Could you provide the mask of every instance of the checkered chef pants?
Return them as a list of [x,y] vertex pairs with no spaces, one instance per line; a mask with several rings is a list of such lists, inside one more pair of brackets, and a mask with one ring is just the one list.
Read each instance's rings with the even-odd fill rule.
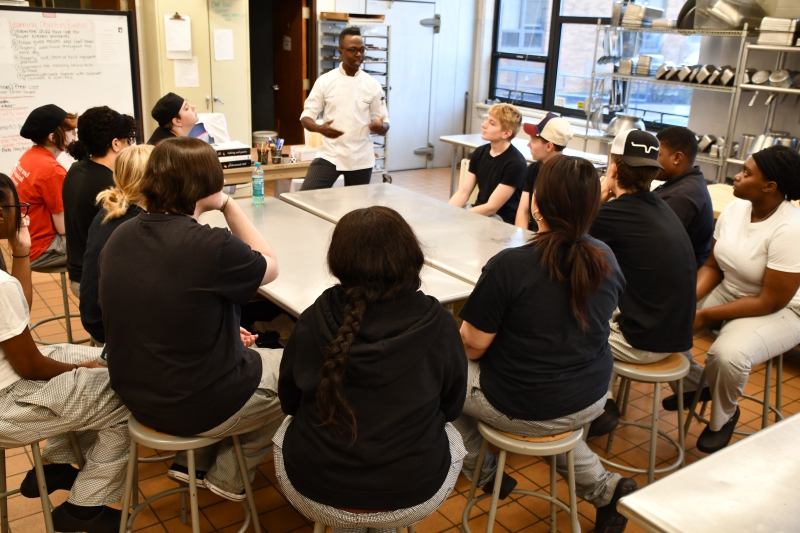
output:
[[[66,433],[75,432],[84,455],[85,467],[79,474],[70,492],[68,501],[78,506],[95,506],[118,503],[122,495],[130,442],[127,423],[130,413],[110,387],[108,370],[80,368],[59,375],[47,381],[22,379],[0,391],[0,448],[16,448],[47,439],[43,452],[43,459],[52,463],[71,464],[78,462]],[[64,363],[79,364],[99,357],[102,349],[70,344],[58,344],[39,348],[43,355]]]

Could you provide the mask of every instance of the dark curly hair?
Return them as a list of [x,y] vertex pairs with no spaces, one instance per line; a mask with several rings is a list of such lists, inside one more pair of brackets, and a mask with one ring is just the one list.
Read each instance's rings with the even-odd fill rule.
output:
[[69,155],[77,160],[85,159],[92,156],[99,157],[105,156],[111,146],[114,139],[127,139],[131,141],[137,137],[139,132],[139,126],[136,119],[128,115],[123,115],[106,106],[89,108],[78,119],[78,140],[70,144],[67,148]]

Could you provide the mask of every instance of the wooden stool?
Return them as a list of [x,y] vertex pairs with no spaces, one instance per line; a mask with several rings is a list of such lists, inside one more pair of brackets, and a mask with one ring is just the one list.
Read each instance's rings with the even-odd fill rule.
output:
[[[81,344],[91,341],[87,338],[79,341],[74,341],[72,333],[71,322],[71,318],[80,318],[80,314],[70,314],[69,301],[66,276],[67,270],[66,266],[57,266],[59,267],[39,268],[31,268],[34,272],[51,274],[60,273],[64,313],[63,315],[54,315],[39,321],[34,324],[29,328],[32,333],[35,328],[41,325],[48,322],[64,319],[67,335],[67,342],[71,344]],[[59,343],[44,341],[40,338],[34,337],[33,340],[38,344],[46,345],[59,344]]]
[[[629,472],[648,474],[648,483],[653,483],[656,473],[664,473],[684,465],[685,436],[683,418],[683,385],[682,380],[690,371],[690,364],[687,358],[679,353],[674,353],[664,359],[650,364],[642,364],[614,361],[614,372],[621,377],[617,400],[621,416],[625,416],[632,381],[654,384],[653,405],[650,425],[620,419],[620,425],[630,425],[650,430],[651,436],[648,469],[643,469],[623,465],[601,457],[601,462],[612,467]],[[660,402],[660,383],[678,381],[678,420],[679,440],[677,441],[665,432],[658,429]],[[676,447],[679,457],[673,464],[659,469],[655,468],[658,435],[663,437]],[[615,431],[611,431],[608,437],[606,453],[610,453]]]
[[[744,398],[759,403],[763,406],[762,413],[762,429],[766,428],[769,423],[769,413],[771,410],[774,414],[776,423],[784,419],[781,411],[782,395],[782,384],[783,354],[780,354],[766,361],[764,393],[763,398],[759,398],[746,394],[741,395]],[[704,369],[693,399],[685,425],[684,431],[688,432],[693,417],[708,426],[709,421],[704,416],[707,402],[703,402],[701,410],[699,414],[695,413],[696,406],[699,402],[700,395],[706,381]],[[770,396],[771,392],[771,380],[773,367],[773,363],[777,358],[776,383],[776,396],[775,405],[771,404]],[[748,436],[753,434],[753,432],[738,430],[734,430],[735,434]]]
[[[180,492],[182,497],[181,521],[185,525],[186,517],[184,498],[185,493],[189,492],[193,533],[200,533],[199,509],[197,495],[194,450],[217,443],[225,438],[189,437],[178,437],[158,432],[139,423],[131,416],[128,423],[131,440],[131,449],[128,463],[119,533],[130,532],[136,515],[155,500]],[[138,490],[137,466],[140,461],[138,457],[138,444],[159,450],[178,451],[186,451],[188,456],[188,470],[189,482],[187,487],[179,487],[161,492],[136,505],[129,516],[128,504],[131,500],[131,493]],[[245,489],[246,499],[242,504],[245,510],[245,521],[237,533],[244,533],[250,524],[251,516],[255,533],[261,532],[257,511],[238,435],[231,435],[240,471]],[[154,462],[165,458],[154,459]]]
[[[576,499],[573,449],[582,442],[583,428],[557,435],[540,437],[525,437],[503,432],[478,420],[478,427],[483,439],[466,506],[462,516],[462,528],[465,533],[471,533],[468,523],[471,508],[481,500],[492,497],[489,513],[486,533],[491,533],[493,529],[507,452],[511,452],[524,455],[550,458],[550,494],[516,488],[512,493],[537,497],[549,501],[551,510],[550,525],[550,533],[556,533],[556,515],[558,506],[570,515],[572,533],[580,533]],[[486,451],[490,443],[496,446],[500,449],[496,476],[492,493],[475,497],[476,490]],[[556,455],[566,453],[568,476],[569,496],[570,500],[568,505],[558,499],[556,489]]]

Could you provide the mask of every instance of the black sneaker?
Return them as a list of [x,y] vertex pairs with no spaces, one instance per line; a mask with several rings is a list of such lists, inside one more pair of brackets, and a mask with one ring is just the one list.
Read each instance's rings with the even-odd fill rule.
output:
[[[670,395],[662,399],[662,406],[665,411],[678,411],[678,400],[677,395]],[[696,391],[683,392],[683,407],[685,411],[690,408]],[[712,400],[710,389],[706,387],[702,389],[699,402],[706,402]]]
[[[80,471],[69,464],[49,464],[43,466],[43,470],[48,493],[50,494],[57,490],[71,490],[73,484],[77,476]],[[35,470],[33,469],[27,473],[20,486],[20,494],[27,498],[40,498],[39,488]]]
[[628,478],[622,478],[618,483],[610,503],[602,507],[597,508],[594,533],[622,533],[625,529],[627,522],[627,518],[620,514],[616,509],[617,503],[622,497],[634,492],[638,488],[635,480]]
[[707,425],[698,438],[696,446],[699,451],[709,454],[713,453],[727,446],[731,440],[735,427],[740,415],[740,410],[738,406],[732,418],[718,431],[712,431]]
[[[188,484],[189,480],[188,467],[174,463],[173,463],[167,473],[168,478],[181,483]],[[196,486],[198,488],[207,488],[206,486],[205,479],[206,471],[195,470]]]
[[604,410],[590,425],[588,436],[590,438],[609,434],[619,426],[620,412],[618,407],[614,400],[608,399],[605,405]]
[[[517,480],[505,473],[503,473],[499,496],[499,500],[505,500],[517,485]],[[482,489],[484,493],[492,493],[496,477],[483,486]]]
[[69,514],[64,504],[53,510],[52,515],[54,530],[58,532],[112,533],[119,531],[121,518],[121,511],[105,506],[103,506],[100,512],[91,519],[80,519]]

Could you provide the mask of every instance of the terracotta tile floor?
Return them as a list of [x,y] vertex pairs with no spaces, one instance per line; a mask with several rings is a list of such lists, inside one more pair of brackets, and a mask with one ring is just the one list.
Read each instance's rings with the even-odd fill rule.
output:
[[[312,532],[313,526],[287,503],[276,480],[271,455],[259,468],[253,485],[262,529],[268,533]],[[515,495],[499,504],[495,532],[549,532],[549,505],[543,500]],[[200,490],[201,532],[233,533],[238,530],[245,516],[241,505],[227,501]],[[415,526],[419,533],[457,533],[469,488],[467,480],[461,476],[452,494],[434,514]],[[180,524],[178,499],[176,495],[156,502],[137,517],[133,530],[144,533],[173,533],[191,531],[190,526]],[[394,184],[443,200],[448,199],[450,170],[446,168],[426,171],[392,172]],[[639,466],[646,465],[650,435],[644,430],[628,426],[617,431],[610,458]],[[519,481],[519,487],[546,491],[549,477],[547,464],[539,459],[510,454],[506,470]],[[34,274],[34,302],[31,320],[48,315],[62,313],[62,305],[59,276]],[[44,531],[39,500],[28,500],[17,495],[7,501],[12,533],[39,533]],[[800,412],[800,357],[793,351],[784,361],[783,414],[787,416]],[[167,463],[140,465],[140,498],[145,498],[160,490],[176,486],[165,477]],[[648,423],[652,404],[652,387],[633,384],[627,418]],[[32,464],[29,450],[15,449],[7,452],[8,488],[17,487]],[[760,428],[760,405],[744,400],[739,428],[753,431]],[[705,457],[694,446],[703,425],[694,422],[686,439],[687,464]],[[488,502],[484,501],[473,510],[470,522],[471,531],[483,531],[486,527]],[[582,532],[593,530],[595,511],[590,504],[580,501],[578,505]],[[66,341],[66,332],[61,322],[46,325],[38,330],[46,340]],[[755,368],[745,391],[758,397],[763,393],[764,365]],[[676,458],[676,451],[659,439],[657,463],[664,466]],[[661,427],[677,437],[677,413],[660,411]],[[712,339],[698,335],[695,340],[693,354],[701,365]],[[605,456],[606,437],[600,437],[590,443],[594,450]],[[568,516],[558,513],[558,530],[569,530]],[[57,505],[66,500],[66,491],[52,494],[52,504]],[[76,338],[86,337],[79,320],[73,320]],[[71,312],[77,313],[77,299],[70,293]],[[565,496],[566,484],[559,478],[559,495]],[[640,487],[646,484],[646,475],[635,476]],[[627,532],[643,531],[629,522]],[[153,450],[141,450],[140,455],[156,455]],[[662,397],[670,393],[668,386],[662,386]]]

